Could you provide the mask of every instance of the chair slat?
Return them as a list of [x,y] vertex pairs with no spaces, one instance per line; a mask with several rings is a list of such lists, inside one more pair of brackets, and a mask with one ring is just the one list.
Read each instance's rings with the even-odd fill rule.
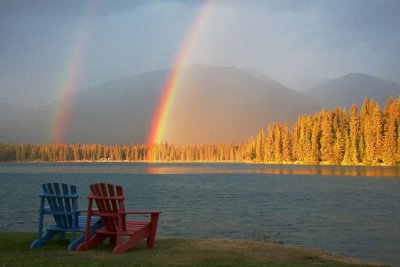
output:
[[107,184],[107,186],[109,194],[111,201],[111,212],[116,213],[118,212],[118,204],[114,198],[115,197],[114,186],[111,184]]
[[[53,211],[59,211],[57,202],[55,198],[55,193],[53,189],[53,187],[51,183],[46,183],[48,184],[43,184],[42,187],[44,191],[44,192],[51,196],[46,197],[47,200],[50,208]],[[62,226],[62,220],[60,216],[61,215],[55,215],[53,216],[55,221],[58,226]]]
[[[58,205],[58,211],[65,211],[64,202],[63,204],[63,199],[58,197],[59,198],[56,198]],[[67,228],[68,226],[68,221],[67,216],[63,215],[59,215],[61,219],[62,224],[62,228],[63,227]],[[56,195],[61,196],[61,190],[59,184],[60,183],[53,183],[54,190],[56,194]]]
[[[75,200],[68,198],[63,198],[60,200],[64,201],[65,211],[66,211],[67,225],[70,229],[73,225],[73,216],[72,216],[69,214],[72,210],[72,202]],[[63,183],[61,186],[63,195],[67,195],[70,193],[69,190],[68,185]]]
[[[111,201],[112,202],[116,200],[108,199],[104,199],[104,212],[113,213]],[[118,226],[117,223],[117,221],[115,217],[109,217],[110,225],[110,229],[108,230],[115,231],[116,231]],[[101,182],[100,187],[102,195],[107,197],[111,195],[109,193],[107,190],[106,184],[102,183]]]
[[115,231],[118,227],[118,219],[119,204],[115,198],[113,198],[117,195],[115,195],[114,186],[113,184],[107,184],[107,186],[109,194],[111,205],[111,213],[115,214],[112,216],[115,224]]
[[[89,186],[92,192],[93,196],[100,197],[102,196],[101,190],[99,184],[93,184]],[[105,206],[104,199],[98,198],[96,198],[95,201],[99,211],[105,211]],[[112,222],[109,217],[103,217],[103,222],[106,228],[111,230],[112,228]]]
[[[119,203],[119,209],[121,213],[123,213],[125,212],[124,201],[123,202],[124,198],[123,190],[122,186],[118,185],[114,186],[116,187],[117,196],[122,197],[123,197],[122,199],[118,201]],[[126,216],[124,213],[123,217],[122,226],[124,231],[126,228]]]

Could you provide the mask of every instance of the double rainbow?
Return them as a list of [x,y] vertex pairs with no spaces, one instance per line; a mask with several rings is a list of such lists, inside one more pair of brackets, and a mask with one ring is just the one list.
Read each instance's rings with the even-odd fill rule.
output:
[[64,142],[66,130],[68,126],[73,97],[75,93],[78,82],[86,45],[85,41],[80,41],[78,44],[74,54],[69,65],[66,77],[63,84],[64,84],[61,90],[61,95],[59,98],[60,100],[57,104],[56,110],[57,111],[53,120],[52,129],[52,134],[51,139],[53,143],[60,143]]
[[80,75],[83,67],[86,49],[88,44],[88,40],[90,35],[89,28],[95,7],[90,5],[82,18],[82,22],[77,25],[79,29],[76,34],[74,45],[72,46],[71,55],[67,57],[68,59],[66,66],[65,76],[60,80],[62,80],[59,93],[58,102],[56,103],[54,117],[52,120],[50,134],[50,139],[52,143],[61,143],[65,142],[65,136],[68,126],[70,118],[70,114],[74,96],[80,79]]
[[183,71],[183,67],[185,64],[189,54],[195,41],[195,38],[200,29],[211,6],[211,1],[207,1],[201,7],[182,43],[178,53],[173,63],[173,66],[168,76],[167,81],[164,87],[158,104],[155,111],[147,141],[148,144],[159,144],[163,142],[163,138],[165,133],[171,109],[176,91],[182,78]]
[[[172,68],[168,76],[167,81],[164,87],[153,117],[150,130],[147,139],[148,144],[162,143],[163,139],[175,93],[181,80],[183,67],[195,41],[195,38],[212,4],[212,0],[207,0],[200,8],[183,41],[173,62]],[[60,99],[55,108],[56,111],[51,125],[50,138],[52,143],[61,143],[65,142],[65,136],[69,121],[74,95],[79,82],[89,35],[88,28],[91,16],[90,14],[85,17],[80,31],[78,32],[75,44],[72,50],[72,55],[67,65],[66,75],[62,81],[62,85],[60,91]]]

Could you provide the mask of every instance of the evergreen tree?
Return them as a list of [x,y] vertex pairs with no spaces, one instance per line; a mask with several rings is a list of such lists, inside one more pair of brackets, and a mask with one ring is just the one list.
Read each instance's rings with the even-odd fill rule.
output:
[[298,152],[299,133],[298,120],[293,127],[292,133],[291,136],[291,156],[293,161],[297,161],[298,159],[298,155],[297,150]]
[[291,153],[291,146],[290,142],[291,138],[290,137],[288,124],[286,123],[282,130],[282,150],[283,148],[282,156],[282,160],[287,163],[290,162],[291,162],[292,158]]
[[335,164],[340,164],[343,160],[345,149],[346,142],[345,133],[347,130],[348,121],[347,120],[348,115],[344,108],[342,111],[340,108],[335,108],[334,114],[333,125],[334,136],[333,153],[333,158],[332,162]]
[[252,161],[254,161],[256,158],[256,146],[255,142],[251,137],[248,142],[247,144],[246,159]]
[[373,129],[375,140],[374,139],[373,152],[373,162],[377,163],[382,161],[383,140],[383,116],[380,108],[376,101],[374,107],[373,105],[372,114],[372,122],[374,126]]
[[308,115],[306,119],[305,128],[304,126],[305,134],[304,142],[303,146],[305,150],[304,157],[304,163],[305,163],[309,164],[313,162],[312,147],[312,133],[313,119],[311,115]]
[[267,162],[272,162],[274,159],[275,158],[274,153],[274,129],[270,124],[267,129],[267,135],[264,146],[264,161]]
[[308,163],[314,164],[318,164],[320,159],[319,160],[320,148],[320,139],[321,129],[320,125],[319,118],[315,118],[313,124],[311,140],[311,155],[310,162]]
[[358,164],[359,162],[358,144],[359,138],[359,120],[357,108],[355,104],[354,103],[351,107],[350,111],[349,124],[350,134],[349,132],[350,144],[350,155],[351,163],[354,164]]
[[365,116],[364,133],[365,147],[365,151],[364,158],[363,162],[367,164],[376,164],[380,159],[380,155],[379,148],[382,144],[382,122],[380,109],[378,104],[375,101],[371,100],[369,102],[369,108]]
[[333,147],[334,143],[333,134],[333,130],[332,126],[333,122],[333,113],[330,111],[326,112],[322,112],[322,125],[321,127],[322,131],[320,140],[321,150],[321,159],[326,162],[328,163],[332,162],[334,158],[333,151],[334,151]]
[[274,143],[273,147],[274,155],[274,161],[279,163],[282,162],[282,156],[283,152],[282,145],[282,129],[281,124],[275,124],[274,127]]
[[346,130],[345,134],[344,139],[345,137],[345,149],[343,158],[342,165],[351,165],[352,161],[351,154],[352,153],[351,148],[351,141],[349,133]]
[[397,127],[398,117],[397,106],[396,101],[390,98],[387,103],[384,110],[384,115],[385,121],[384,132],[383,155],[383,162],[387,165],[392,166],[396,164],[397,156],[397,146],[398,148],[397,139]]
[[399,164],[400,162],[400,98],[397,98],[397,130],[397,159],[397,164]]
[[301,116],[299,120],[298,119],[299,135],[297,149],[296,156],[297,154],[297,160],[301,162],[306,162],[306,152],[309,147],[307,143],[308,143],[307,139],[308,139],[307,121],[307,117],[305,116]]
[[359,114],[359,131],[358,148],[359,158],[361,162],[365,162],[366,160],[366,139],[365,141],[366,135],[366,122],[369,118],[370,113],[370,100],[366,98],[365,98],[361,107]]
[[260,163],[264,161],[264,131],[262,128],[257,136],[256,143],[256,162],[258,162]]

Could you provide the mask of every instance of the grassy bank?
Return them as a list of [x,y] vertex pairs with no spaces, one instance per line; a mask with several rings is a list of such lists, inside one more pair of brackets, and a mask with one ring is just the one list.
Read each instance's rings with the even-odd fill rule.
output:
[[42,247],[33,251],[29,250],[30,243],[34,240],[36,235],[32,233],[10,233],[0,233],[0,266],[130,266],[311,266],[369,266],[359,262],[341,258],[333,254],[314,250],[294,248],[288,246],[249,241],[227,240],[204,240],[169,238],[161,238],[156,241],[156,247],[150,250],[145,248],[144,243],[125,253],[116,255],[111,254],[111,248],[107,243],[93,250],[85,252],[70,252],[65,249],[69,241],[57,239]]

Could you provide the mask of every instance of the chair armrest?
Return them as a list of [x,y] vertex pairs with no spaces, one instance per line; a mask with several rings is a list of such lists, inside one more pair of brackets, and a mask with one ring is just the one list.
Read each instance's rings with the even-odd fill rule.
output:
[[86,213],[89,211],[85,210],[77,210],[74,212],[79,213]]
[[[75,212],[79,212],[86,213],[89,211],[87,210],[78,210]],[[92,212],[98,212],[98,209],[92,209]]]
[[157,227],[159,216],[161,212],[159,211],[132,211],[130,212],[126,212],[122,213],[122,216],[133,215],[150,215],[151,219],[151,221],[150,221],[153,226],[156,230]]
[[155,214],[159,214],[162,212],[158,211],[134,211],[130,212],[125,212],[121,214],[135,214],[140,215],[145,214],[143,215],[148,214],[152,215]]

